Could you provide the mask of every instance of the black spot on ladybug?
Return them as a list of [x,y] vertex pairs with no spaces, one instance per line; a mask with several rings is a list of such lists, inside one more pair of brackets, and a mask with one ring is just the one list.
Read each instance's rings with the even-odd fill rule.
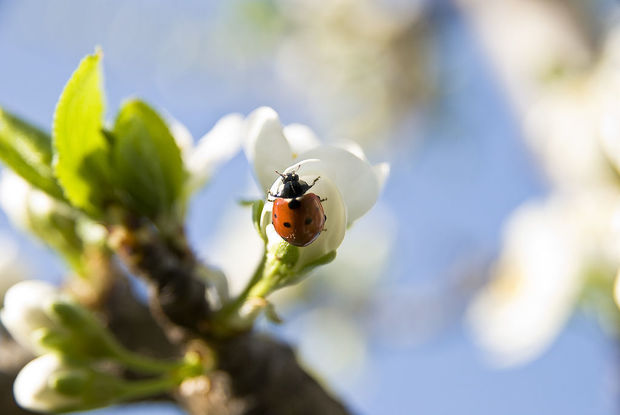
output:
[[277,214],[274,213],[274,218],[277,218]]
[[291,227],[291,223],[288,222],[284,222],[283,224],[286,228],[290,228]]
[[307,217],[304,222],[306,226],[307,225],[308,225],[312,223],[312,219],[311,217]]
[[289,209],[293,210],[298,208],[301,206],[301,202],[300,201],[296,199],[292,199],[288,204]]

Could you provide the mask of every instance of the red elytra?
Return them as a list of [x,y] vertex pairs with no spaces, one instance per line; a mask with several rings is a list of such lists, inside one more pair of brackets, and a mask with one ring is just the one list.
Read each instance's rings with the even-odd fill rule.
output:
[[292,245],[303,247],[308,245],[317,239],[323,229],[326,219],[320,197],[313,193],[307,193],[300,197],[291,199],[277,198],[274,200],[272,213],[272,223],[277,233],[286,241]]
[[286,241],[292,245],[304,247],[315,241],[321,232],[327,219],[322,205],[323,199],[313,193],[306,192],[319,180],[318,176],[310,186],[300,179],[296,172],[283,174],[276,172],[282,177],[282,181],[275,194],[269,193],[269,200],[273,201],[272,216],[272,223],[277,233]]

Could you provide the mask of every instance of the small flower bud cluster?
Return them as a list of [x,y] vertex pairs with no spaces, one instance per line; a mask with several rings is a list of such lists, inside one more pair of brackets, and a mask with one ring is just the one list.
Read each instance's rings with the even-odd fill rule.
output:
[[[108,405],[112,403],[160,392],[175,387],[188,375],[198,374],[195,361],[189,366],[184,362],[164,362],[137,355],[125,349],[97,319],[93,314],[59,291],[56,287],[41,281],[27,280],[12,286],[5,295],[4,307],[0,313],[0,319],[13,338],[22,346],[39,356],[29,363],[20,371],[14,384],[14,393],[17,403],[24,408],[35,411],[60,412],[89,409]],[[164,378],[158,378],[141,381],[126,381],[113,374],[97,368],[100,361],[108,361],[139,372],[150,374],[165,374]]]

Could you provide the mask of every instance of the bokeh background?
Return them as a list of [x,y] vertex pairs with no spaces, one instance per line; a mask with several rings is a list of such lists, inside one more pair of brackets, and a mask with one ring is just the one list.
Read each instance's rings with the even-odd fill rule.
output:
[[[263,104],[275,108],[284,123],[305,123],[327,142],[348,139],[360,143],[373,163],[389,161],[392,172],[377,206],[350,230],[335,262],[275,300],[286,323],[280,327],[264,322],[260,327],[294,343],[307,367],[359,414],[549,414],[611,414],[620,412],[620,373],[617,338],[609,328],[611,311],[601,311],[611,300],[611,276],[587,313],[566,311],[566,319],[537,352],[505,368],[480,347],[467,317],[473,297],[494,277],[496,258],[501,257],[504,224],[524,201],[543,200],[559,186],[576,188],[580,178],[563,175],[584,152],[577,150],[573,159],[559,150],[598,130],[578,121],[586,98],[551,99],[582,92],[602,73],[615,75],[613,37],[619,10],[614,1],[495,0],[349,0],[163,1],[0,0],[0,105],[48,129],[58,95],[80,59],[99,45],[103,48],[109,118],[124,98],[137,95],[185,124],[196,139],[208,131],[220,117],[232,112],[247,114]],[[256,236],[252,235],[250,214],[236,202],[259,194],[242,153],[221,169],[192,203],[187,227],[196,250],[204,260],[222,268],[238,287],[256,261]],[[4,262],[17,258],[30,277],[61,282],[67,267],[47,249],[14,228],[3,213],[0,218]],[[159,404],[104,409],[98,413],[177,414],[179,409]],[[542,121],[528,124],[534,109]]]

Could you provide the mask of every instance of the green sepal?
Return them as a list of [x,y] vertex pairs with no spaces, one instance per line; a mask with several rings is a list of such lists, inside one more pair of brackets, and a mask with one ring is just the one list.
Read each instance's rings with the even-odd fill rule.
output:
[[62,326],[66,327],[74,331],[90,331],[93,325],[99,325],[95,318],[85,309],[77,304],[61,301],[56,301],[50,305],[52,317],[60,322]]
[[51,137],[46,133],[17,117],[0,108],[0,159],[7,166],[35,187],[58,199],[64,199],[63,191],[57,182],[52,169],[52,150]]
[[[59,323],[63,330],[61,333],[63,338],[53,333],[57,338],[51,337],[50,344],[56,344],[55,349],[66,355],[86,359],[106,357],[115,357],[118,353],[119,346],[112,336],[90,311],[77,304],[63,301],[56,301],[50,305],[50,317]],[[53,341],[57,343],[51,343]]]
[[290,244],[286,242],[282,242],[277,245],[274,253],[275,259],[279,264],[279,267],[283,267],[289,270],[294,268],[298,261],[300,256],[300,249],[296,246]]
[[85,384],[91,379],[87,370],[77,369],[65,369],[52,374],[48,380],[49,385],[60,394],[70,396],[79,396],[83,393]]
[[107,140],[114,142],[113,157],[115,169],[113,180],[124,196],[122,201],[130,209],[156,220],[161,215],[169,215],[173,213],[181,197],[186,176],[180,151],[164,120],[150,106],[139,100],[130,100],[124,104],[118,114],[112,133],[112,138]]

